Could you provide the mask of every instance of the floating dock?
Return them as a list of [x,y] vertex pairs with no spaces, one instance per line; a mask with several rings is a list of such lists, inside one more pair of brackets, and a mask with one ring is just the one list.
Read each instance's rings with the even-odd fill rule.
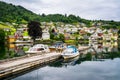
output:
[[0,80],[10,76],[12,76],[21,72],[26,71],[24,70],[28,70],[32,68],[33,68],[38,65],[42,65],[56,60],[60,58],[61,57],[61,53],[51,52],[53,53],[48,53],[40,55],[29,56],[24,58],[16,59],[17,60],[6,61],[0,62]]

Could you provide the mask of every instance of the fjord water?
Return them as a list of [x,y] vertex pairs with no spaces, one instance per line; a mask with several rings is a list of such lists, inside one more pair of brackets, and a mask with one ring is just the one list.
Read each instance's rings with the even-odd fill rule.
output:
[[[113,43],[107,42],[106,43],[94,44],[93,43],[91,48],[87,50],[82,52],[83,54],[80,55],[80,56],[73,59],[67,60],[59,60],[52,63],[46,65],[46,66],[39,68],[36,69],[29,72],[25,74],[23,74],[12,79],[13,80],[120,80],[120,67],[119,69],[120,63],[120,45],[116,42]],[[82,45],[89,45],[87,44],[79,44]]]
[[110,59],[103,61],[85,61],[79,64],[74,65],[70,65],[64,66],[66,65],[59,66],[55,67],[57,66],[48,66],[41,68],[38,69],[23,75],[18,77],[12,80],[119,80],[120,78],[119,73],[120,75],[120,67],[119,69],[120,63],[120,59],[118,58],[116,58],[112,60]]

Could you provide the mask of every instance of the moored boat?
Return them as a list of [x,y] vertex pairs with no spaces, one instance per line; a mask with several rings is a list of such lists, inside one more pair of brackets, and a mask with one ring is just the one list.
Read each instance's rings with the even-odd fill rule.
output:
[[66,44],[62,42],[59,41],[59,42],[54,43],[53,45],[49,47],[50,51],[54,51],[58,50],[59,52],[59,50],[63,51],[66,47]]
[[46,52],[50,52],[48,45],[41,44],[37,44],[32,47],[27,51],[25,52],[28,53],[37,53]]
[[74,58],[75,57],[79,56],[79,52],[77,48],[74,46],[68,46],[63,52],[61,55],[62,55],[64,59]]

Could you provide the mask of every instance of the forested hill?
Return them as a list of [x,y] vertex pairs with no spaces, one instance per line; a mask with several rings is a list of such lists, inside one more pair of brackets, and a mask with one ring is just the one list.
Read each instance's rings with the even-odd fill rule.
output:
[[46,15],[44,14],[38,15],[28,10],[23,7],[19,6],[16,6],[12,4],[10,4],[3,2],[0,1],[0,20],[5,22],[9,21],[7,22],[18,22],[16,23],[21,22],[23,22],[33,20],[43,21],[48,22],[52,21],[55,22],[63,22],[67,23],[80,22],[82,21],[86,23],[86,21],[87,21],[89,20],[81,19],[78,15],[77,17],[73,15],[68,15],[70,16],[59,14],[52,14]]
[[36,14],[20,6],[17,6],[10,4],[0,1],[0,20],[4,22],[23,22],[35,19],[39,18],[40,17]]
[[33,12],[28,10],[21,6],[17,6],[12,4],[10,4],[0,1],[0,21],[5,22],[10,22],[21,23],[25,23],[32,20],[35,20],[43,22],[51,22],[49,21],[58,22],[71,23],[75,23],[79,22],[84,23],[88,26],[92,23],[90,22],[101,22],[105,24],[110,24],[112,26],[120,26],[120,22],[111,21],[97,20],[93,21],[84,19],[79,17],[79,16],[72,15],[68,15],[64,14],[66,15],[58,14],[51,14],[47,15],[43,14],[39,15],[34,13]]

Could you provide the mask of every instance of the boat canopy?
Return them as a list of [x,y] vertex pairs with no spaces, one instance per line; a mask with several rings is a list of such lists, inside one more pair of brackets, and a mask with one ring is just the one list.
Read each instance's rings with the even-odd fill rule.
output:
[[72,51],[73,53],[77,52],[77,48],[74,46],[67,46],[68,50],[70,48],[74,50]]

